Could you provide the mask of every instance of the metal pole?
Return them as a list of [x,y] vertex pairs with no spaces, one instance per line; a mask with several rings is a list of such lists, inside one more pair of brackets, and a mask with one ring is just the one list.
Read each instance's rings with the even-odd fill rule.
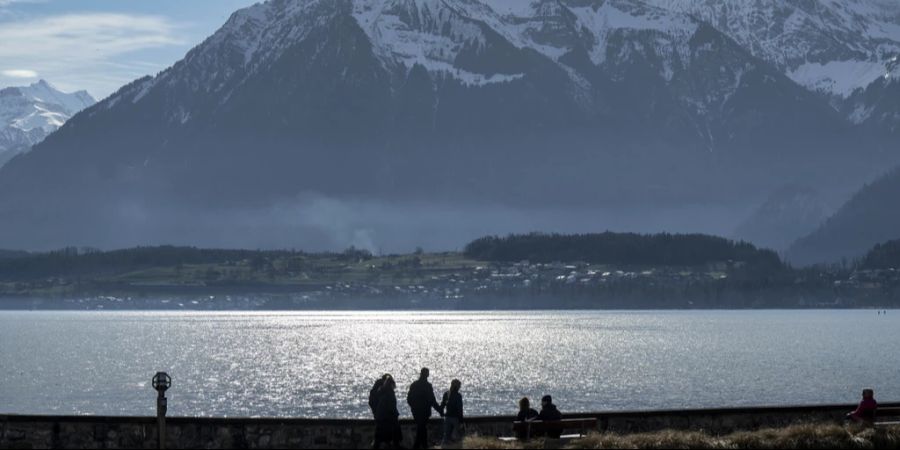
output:
[[164,393],[164,390],[158,390],[157,407],[158,435],[158,448],[162,450],[166,449],[166,442],[165,417],[167,410],[167,400]]

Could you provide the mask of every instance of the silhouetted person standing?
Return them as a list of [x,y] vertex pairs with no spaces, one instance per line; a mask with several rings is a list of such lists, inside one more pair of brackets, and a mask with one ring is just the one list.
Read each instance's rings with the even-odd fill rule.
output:
[[415,449],[424,449],[429,447],[427,432],[427,426],[433,409],[443,416],[443,412],[437,402],[434,393],[432,385],[428,380],[430,373],[428,368],[422,368],[420,374],[420,378],[411,384],[407,398],[416,426],[416,435],[413,447]]
[[385,380],[390,375],[386,374],[378,378],[375,382],[369,394],[368,403],[372,412],[373,416],[377,418],[376,412],[380,390]]
[[373,448],[379,449],[382,443],[386,443],[395,448],[400,448],[400,444],[402,440],[402,433],[399,420],[399,414],[395,390],[396,384],[391,375],[386,374],[381,380],[382,382],[376,396],[375,419],[376,423],[375,430],[375,437]]
[[[552,397],[549,395],[545,395],[541,402],[542,408],[536,420],[547,422],[558,421],[562,420],[562,415],[555,405],[552,402]],[[559,439],[561,435],[561,430],[553,430],[547,432],[547,437]]]
[[463,398],[460,392],[461,386],[461,381],[455,378],[451,383],[450,389],[443,394],[441,408],[444,412],[444,421],[442,441],[441,446],[444,447],[454,440],[454,432],[457,431],[464,421],[463,406]]

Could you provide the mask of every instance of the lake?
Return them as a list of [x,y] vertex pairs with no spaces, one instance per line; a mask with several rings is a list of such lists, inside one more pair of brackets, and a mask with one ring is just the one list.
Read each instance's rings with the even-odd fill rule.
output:
[[367,394],[376,376],[388,371],[397,379],[402,415],[409,415],[403,400],[407,386],[416,378],[420,367],[429,366],[438,398],[454,377],[462,380],[467,415],[514,414],[519,397],[551,394],[563,412],[856,402],[862,387],[874,387],[879,401],[900,400],[900,353],[894,348],[900,340],[900,310],[881,315],[869,310],[835,311],[805,310],[801,311],[481,312],[310,312],[284,313],[236,312],[0,312],[0,367],[5,381],[0,386],[0,413],[135,415],[155,415],[155,395],[149,380],[157,370],[168,371],[174,380],[169,396],[169,416],[222,416],[368,417]]

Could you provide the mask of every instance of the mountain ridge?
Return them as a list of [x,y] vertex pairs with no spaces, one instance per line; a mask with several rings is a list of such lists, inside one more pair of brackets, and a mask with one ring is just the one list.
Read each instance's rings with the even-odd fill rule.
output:
[[[672,10],[688,13],[711,24],[734,39],[756,56],[773,64],[794,81],[812,91],[824,95],[852,123],[862,125],[869,131],[883,132],[892,135],[900,124],[900,110],[897,106],[898,95],[895,91],[879,89],[880,84],[895,82],[900,74],[896,69],[896,61],[900,51],[900,3],[875,0],[827,0],[814,2],[771,0],[751,0],[739,2],[722,2],[715,0],[647,0],[651,4]],[[887,110],[885,114],[872,114],[872,110]]]
[[[187,227],[203,238],[247,239],[246,226],[215,219],[242,208],[277,208],[303,198],[323,196],[329,201],[512,207],[557,207],[575,210],[635,205],[753,205],[770,177],[793,178],[839,196],[866,180],[885,160],[875,139],[859,131],[827,103],[708,24],[685,15],[626,0],[543,0],[533,4],[534,16],[500,15],[476,0],[302,0],[274,0],[236,12],[222,28],[161,74],[138,80],[80,114],[29,153],[0,170],[0,219],[28,245],[54,246],[80,244],[105,247],[188,238]],[[304,219],[290,226],[316,235],[332,225]],[[382,233],[355,222],[346,226],[352,236]],[[390,221],[374,213],[361,221],[391,227]],[[53,229],[53,222],[67,223],[65,234]]]
[[895,206],[898,193],[900,193],[900,168],[896,168],[863,187],[832,216],[810,234],[799,239],[788,249],[786,256],[791,262],[802,265],[809,265],[819,263],[837,263],[843,261],[851,261],[862,256],[876,245],[900,238],[900,213]]
[[777,251],[784,251],[798,239],[804,237],[822,225],[834,211],[824,202],[816,191],[802,186],[788,184],[779,188],[736,229],[732,235],[733,238],[748,241],[765,248],[770,248]]

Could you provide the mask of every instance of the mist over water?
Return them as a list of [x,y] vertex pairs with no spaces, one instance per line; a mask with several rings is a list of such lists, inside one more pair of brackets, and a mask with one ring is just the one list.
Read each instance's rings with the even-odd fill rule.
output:
[[470,241],[487,235],[534,232],[589,233],[604,231],[651,233],[666,232],[703,233],[728,236],[749,213],[749,207],[708,204],[668,206],[621,205],[590,208],[566,206],[525,208],[491,204],[464,205],[435,202],[389,202],[366,199],[345,199],[314,194],[305,194],[293,199],[262,207],[232,208],[226,210],[200,209],[185,210],[160,206],[147,206],[134,203],[117,205],[114,222],[128,225],[109,229],[100,239],[72,242],[60,237],[47,236],[41,249],[48,250],[73,245],[112,249],[145,245],[186,245],[211,248],[281,249],[288,248],[315,252],[342,250],[352,246],[377,254],[410,252],[419,246],[430,251],[449,251],[461,249]]
[[0,363],[7,379],[0,387],[0,413],[152,415],[155,395],[149,384],[153,372],[167,370],[174,379],[169,395],[169,414],[175,416],[249,416],[368,417],[367,394],[375,378],[386,371],[396,376],[402,395],[424,365],[430,368],[438,396],[454,377],[462,380],[468,415],[513,414],[519,397],[552,394],[563,412],[855,402],[862,387],[874,387],[879,401],[898,400],[900,391],[895,381],[900,353],[873,351],[873,344],[900,340],[900,311],[883,316],[869,311],[687,311],[683,312],[482,312],[231,313],[137,312],[114,313],[0,312]]

